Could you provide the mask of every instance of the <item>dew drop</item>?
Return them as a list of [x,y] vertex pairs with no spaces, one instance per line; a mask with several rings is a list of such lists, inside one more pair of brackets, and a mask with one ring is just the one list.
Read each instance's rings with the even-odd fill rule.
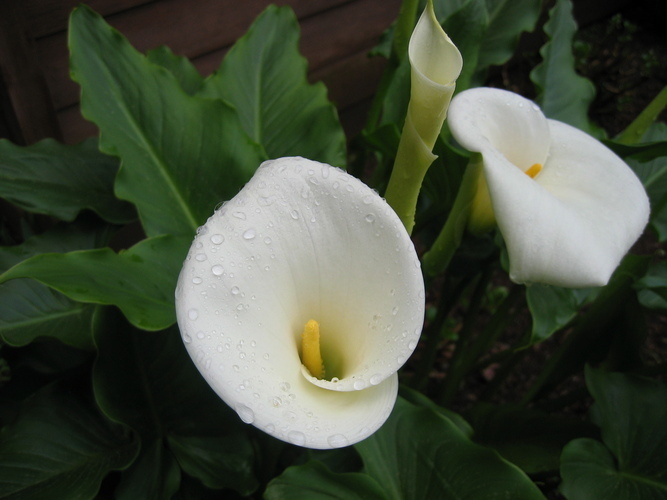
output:
[[397,358],[397,362],[400,366],[401,365],[405,362],[406,358],[403,356],[398,356]]
[[347,446],[349,443],[348,439],[344,435],[340,434],[335,434],[328,437],[327,440],[328,444],[333,448],[339,448]]
[[183,335],[183,339],[184,343],[188,344],[192,342],[192,340],[189,334],[187,334],[187,333]]
[[299,219],[299,215],[298,211],[294,210],[293,209],[290,213],[291,218],[295,220],[297,220]]
[[414,350],[416,347],[418,342],[416,341],[418,340],[411,340],[408,345],[409,349]]
[[240,293],[240,289],[236,286],[233,286],[231,289],[231,293],[234,295],[238,295]]
[[253,423],[255,418],[254,412],[246,406],[241,404],[236,406],[236,411],[243,422],[249,424]]
[[330,167],[327,165],[323,165],[321,169],[321,176],[326,179],[327,178],[329,177],[330,171]]
[[224,270],[222,266],[220,265],[216,265],[212,267],[211,270],[214,275],[219,276],[223,274],[224,272]]
[[205,338],[206,335],[205,334],[203,331],[199,331],[198,333],[197,331],[197,338],[201,340]]
[[337,383],[339,382],[339,378],[335,377],[334,376],[331,380],[332,383]]
[[198,277],[194,277],[193,279],[192,277],[192,283],[195,284],[201,284],[203,282],[202,278]]
[[285,392],[289,391],[289,390],[291,387],[289,383],[288,382],[284,382],[280,384],[280,389],[284,391]]
[[365,216],[365,221],[369,223],[373,223],[375,220],[375,215],[371,213],[370,213]]
[[265,432],[269,434],[273,434],[275,431],[275,426],[272,424],[268,424],[264,429]]
[[364,204],[368,205],[372,203],[373,201],[373,197],[370,195],[366,195],[362,200]]
[[303,446],[304,445],[306,441],[306,437],[305,436],[302,432],[298,431],[290,431],[287,436],[289,441],[294,444],[299,446]]
[[272,241],[270,237],[266,237],[264,240],[264,243],[268,245],[271,244]]
[[243,235],[243,238],[247,240],[251,240],[255,238],[256,234],[256,232],[253,228],[246,230]]
[[397,306],[396,306],[392,308],[392,315],[397,315],[398,311],[399,310]]
[[373,385],[378,385],[382,380],[382,375],[378,373],[375,374],[370,377],[370,384]]
[[236,218],[241,220],[245,220],[246,218],[246,214],[243,212],[238,211],[231,214]]
[[215,234],[210,237],[210,241],[214,244],[217,245],[221,244],[224,240],[224,236],[220,234]]
[[188,318],[191,320],[196,320],[198,317],[198,311],[195,309],[190,309],[188,312]]
[[200,262],[202,262],[206,260],[207,259],[207,255],[203,253],[198,253],[195,257],[196,260]]
[[361,390],[365,388],[367,384],[366,383],[364,380],[358,380],[354,382],[353,386],[355,390]]
[[290,411],[287,411],[283,413],[283,417],[289,421],[292,422],[296,420],[296,415],[295,413]]
[[271,402],[272,406],[277,408],[278,407],[282,406],[283,402],[281,398],[279,397],[274,397]]

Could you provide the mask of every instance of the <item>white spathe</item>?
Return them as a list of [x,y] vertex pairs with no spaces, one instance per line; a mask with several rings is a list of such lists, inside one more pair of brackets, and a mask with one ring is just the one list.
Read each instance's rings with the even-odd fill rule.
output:
[[[176,292],[176,312],[184,343],[200,372],[219,396],[239,414],[240,418],[279,439],[310,448],[336,448],[364,440],[384,423],[395,403],[398,387],[397,372],[416,347],[423,323],[425,296],[420,264],[413,245],[398,217],[380,196],[356,178],[339,169],[299,157],[265,161],[247,185],[235,197],[215,212],[198,232],[181,271]],[[313,378],[303,366],[300,357],[302,328],[311,318],[319,322],[326,381]]]
[[[649,217],[649,202],[641,182],[623,161],[595,138],[567,124],[546,118],[536,104],[514,93],[498,89],[478,88],[462,92],[451,101],[448,123],[453,136],[465,149],[482,154],[484,176],[496,221],[506,243],[510,262],[510,278],[517,283],[538,282],[567,287],[584,287],[605,285],[623,257],[642,233]],[[534,179],[523,173],[536,163],[542,165],[542,169]]]

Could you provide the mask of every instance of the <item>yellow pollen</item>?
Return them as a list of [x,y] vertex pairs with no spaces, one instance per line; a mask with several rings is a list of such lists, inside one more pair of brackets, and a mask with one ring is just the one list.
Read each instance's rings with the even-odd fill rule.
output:
[[541,164],[537,163],[535,163],[523,173],[527,175],[532,178],[534,178],[539,174],[542,169],[543,168]]
[[320,379],[324,378],[324,367],[320,349],[320,340],[319,323],[311,319],[305,324],[302,336],[302,363],[308,370],[313,377]]

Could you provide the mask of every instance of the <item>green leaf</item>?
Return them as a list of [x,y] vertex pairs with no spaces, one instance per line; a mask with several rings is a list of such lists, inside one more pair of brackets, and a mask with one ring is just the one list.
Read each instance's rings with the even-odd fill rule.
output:
[[47,285],[75,300],[90,303],[113,305],[119,307],[132,323],[141,328],[152,330],[164,329],[175,322],[174,294],[177,278],[191,239],[166,235],[144,240],[127,250],[122,250],[117,254],[108,248],[70,252],[64,254],[48,253],[35,256],[19,263],[0,276],[0,283],[17,278],[31,278]]
[[554,333],[567,325],[578,313],[582,305],[594,295],[597,289],[572,289],[540,284],[532,284],[526,288],[526,298],[533,322],[531,336],[525,347],[544,341]]
[[587,385],[595,403],[591,410],[591,418],[601,429],[603,443],[589,439],[576,439],[566,446],[561,459],[562,493],[570,500],[601,498],[608,500],[659,500],[667,497],[667,430],[667,387],[661,382],[636,376],[605,372],[588,368],[586,372]]
[[367,439],[355,445],[363,460],[366,472],[380,484],[391,499],[450,498],[477,500],[481,498],[511,498],[515,500],[544,499],[539,490],[521,470],[503,459],[490,449],[474,443],[450,420],[443,415],[426,408],[418,408],[399,398],[389,419],[380,430]]
[[[85,349],[92,349],[91,319],[94,306],[76,302],[38,282],[28,279],[17,279],[0,285],[0,336],[5,343],[14,346],[24,346],[39,337],[52,337],[74,347]],[[64,227],[57,226],[41,235],[35,236],[16,246],[0,248],[0,271],[4,271],[23,260],[45,252],[66,251],[95,248],[105,243],[107,239],[106,227],[95,230],[80,229],[77,224]]]
[[643,306],[649,309],[658,309],[667,310],[667,262],[661,261],[650,265],[646,275],[635,283],[635,287],[638,291],[638,299]]
[[162,46],[147,52],[147,59],[153,63],[162,66],[173,74],[176,78],[184,91],[189,95],[194,95],[201,89],[204,79],[187,57],[175,55],[167,46]]
[[533,30],[541,11],[541,0],[486,0],[487,8],[489,15],[489,24],[484,42],[481,47],[478,68],[485,68],[491,65],[501,65],[508,61],[513,55],[521,33]]
[[[130,492],[137,492],[143,486],[134,483],[148,481],[153,484],[152,491],[172,491],[172,485],[167,484],[168,478],[159,471],[171,470],[174,459],[185,472],[210,486],[232,488],[244,495],[252,493],[258,486],[254,473],[254,453],[244,426],[233,411],[214,393],[197,371],[184,348],[177,327],[158,332],[146,332],[133,328],[115,309],[105,308],[96,318],[95,341],[99,353],[93,371],[94,391],[100,408],[112,419],[126,424],[138,432],[152,455],[159,458],[160,470],[151,470],[151,460],[147,455],[145,464],[137,464],[138,470],[127,470],[125,488]],[[146,498],[140,495],[133,498]]]
[[545,33],[549,36],[549,40],[540,51],[543,60],[530,74],[531,80],[537,85],[538,95],[536,100],[547,117],[567,123],[589,133],[596,132],[588,117],[588,109],[595,96],[595,88],[591,81],[575,73],[575,61],[572,49],[573,38],[578,28],[572,14],[572,5],[571,0],[558,0],[555,5],[550,11],[549,21],[544,26]]
[[597,437],[599,434],[594,425],[582,422],[578,419],[512,405],[495,406],[490,404],[481,404],[475,406],[470,417],[471,423],[475,430],[474,440],[478,443],[496,450],[506,459],[515,464],[528,474],[552,473],[559,470],[561,449],[574,438],[585,436]]
[[346,162],[346,148],[345,137],[334,106],[328,101],[326,88],[321,82],[313,85],[307,82],[307,62],[298,51],[299,27],[292,9],[288,7],[269,6],[255,21],[246,34],[237,41],[226,56],[218,71],[205,81],[201,96],[223,99],[237,108],[244,130],[258,143],[262,145],[269,158],[289,156],[301,156],[338,166],[344,166]]
[[116,181],[116,195],[135,204],[147,235],[174,234],[194,234],[197,227],[205,221],[219,202],[232,197],[252,175],[264,158],[259,148],[243,131],[236,111],[223,101],[204,99],[187,95],[174,75],[163,67],[150,62],[133,48],[122,35],[105,23],[101,17],[85,6],[79,6],[71,15],[69,35],[72,78],[82,86],[81,107],[84,116],[97,124],[100,130],[100,148],[105,152],[120,157],[122,162]]
[[104,419],[87,401],[61,386],[52,385],[44,388],[24,402],[15,421],[4,427],[0,436],[0,498],[19,498],[24,500],[94,498],[104,477],[111,471],[124,468],[133,460],[139,450],[139,444],[125,429]]
[[371,477],[362,473],[336,473],[332,472],[319,462],[310,461],[303,465],[289,467],[279,476],[273,479],[268,485],[264,495],[265,500],[279,500],[287,498],[294,500],[338,499],[343,500],[379,500],[388,498],[376,481]]
[[64,145],[52,139],[46,139],[26,147],[17,146],[6,140],[0,138],[0,196],[27,211],[49,215],[65,221],[72,221],[84,209],[92,210],[109,222],[119,224],[130,222],[136,218],[136,213],[131,205],[116,198],[113,191],[114,180],[118,169],[118,159],[103,154],[97,149],[97,139],[89,139],[75,146]]
[[[654,149],[654,157],[641,156],[637,157],[632,156],[625,159],[641,180],[648,194],[651,206],[650,224],[655,230],[661,243],[667,240],[667,151],[660,150],[656,154]],[[651,145],[667,145],[667,123],[654,123],[648,130],[642,139]]]

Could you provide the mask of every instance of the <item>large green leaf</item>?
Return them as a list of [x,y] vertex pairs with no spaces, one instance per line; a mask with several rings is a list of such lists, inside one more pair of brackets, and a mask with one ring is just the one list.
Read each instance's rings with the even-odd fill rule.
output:
[[279,500],[288,498],[292,500],[323,500],[327,499],[354,500],[380,500],[388,498],[376,481],[368,475],[361,473],[336,473],[332,472],[319,462],[310,461],[303,465],[288,468],[282,474],[271,481],[265,490],[264,498],[268,500]]
[[477,500],[481,498],[511,498],[515,500],[544,499],[539,490],[521,470],[503,459],[490,449],[474,443],[450,420],[443,415],[426,408],[418,408],[399,397],[391,416],[381,429],[369,438],[355,445],[363,460],[366,472],[382,486],[390,499],[453,498],[464,500]]
[[307,63],[298,50],[299,29],[296,17],[290,7],[269,6],[255,21],[246,34],[238,40],[226,56],[218,71],[205,81],[201,96],[224,99],[236,107],[244,129],[256,142],[262,145],[269,158],[289,156],[301,156],[339,166],[344,166],[346,162],[346,150],[345,137],[334,106],[328,101],[326,87],[320,82],[312,86],[307,80]]
[[538,0],[486,0],[487,7],[489,14],[489,24],[486,37],[480,51],[478,68],[485,68],[491,65],[500,65],[508,61],[513,55],[521,33],[533,30],[540,14],[542,1]]
[[577,25],[572,15],[572,5],[571,0],[558,0],[555,6],[551,9],[549,21],[544,26],[545,33],[549,36],[549,40],[540,50],[543,60],[530,74],[531,80],[537,85],[538,93],[537,100],[546,116],[569,124],[590,133],[595,131],[588,117],[588,109],[595,96],[595,88],[591,81],[577,74],[575,70],[575,61],[572,49],[573,38],[577,29]]
[[[141,482],[150,483],[152,492],[173,491],[179,484],[169,483],[169,476],[162,474],[179,463],[181,469],[210,487],[225,487],[234,489],[242,494],[250,494],[258,486],[254,474],[254,453],[244,426],[233,411],[218,398],[197,371],[184,348],[177,327],[158,332],[145,332],[133,328],[115,309],[105,308],[96,319],[95,340],[99,353],[93,371],[94,390],[99,405],[108,416],[133,428],[139,433],[145,446],[137,465],[124,473],[123,491],[138,493],[144,486]],[[150,468],[151,458],[143,453],[153,455],[157,468]],[[134,498],[148,498],[141,494]]]
[[[91,319],[94,306],[73,301],[64,295],[38,282],[28,279],[17,279],[0,285],[0,336],[3,341],[13,346],[24,346],[39,337],[52,337],[72,346],[85,349],[92,348]],[[24,260],[45,252],[63,252],[75,250],[96,248],[105,244],[108,236],[105,227],[94,230],[83,229],[74,224],[66,227],[57,226],[42,234],[28,239],[21,245],[0,248],[0,271],[4,271]]]
[[659,261],[651,264],[645,276],[635,283],[635,287],[638,291],[638,299],[643,306],[650,309],[658,309],[667,310],[667,262],[663,261]]
[[27,147],[18,146],[0,138],[0,196],[27,211],[49,215],[65,221],[72,221],[83,209],[89,209],[94,211],[107,221],[120,224],[133,220],[136,216],[132,206],[115,198],[113,191],[114,180],[119,166],[118,159],[99,152],[96,139],[89,139],[75,146],[64,145],[52,139],[46,139]]
[[27,500],[64,500],[94,498],[104,477],[111,471],[125,468],[136,456],[139,446],[138,441],[122,427],[111,423],[86,401],[63,387],[52,385],[41,390],[23,403],[14,422],[4,427],[0,436],[0,498],[7,498]]
[[231,198],[252,175],[264,157],[242,128],[236,111],[223,101],[199,98],[187,95],[174,75],[169,70],[150,62],[133,48],[122,35],[105,23],[103,19],[87,7],[81,6],[72,12],[69,34],[72,78],[82,87],[81,108],[84,116],[97,124],[100,130],[100,147],[104,152],[118,156],[122,161],[116,182],[116,195],[135,204],[147,235],[174,234],[193,234],[198,226],[203,223],[220,201]]
[[163,67],[171,72],[176,78],[184,91],[189,95],[195,95],[200,89],[204,81],[204,79],[187,57],[175,55],[167,46],[162,46],[147,52],[147,56],[148,60]]
[[603,443],[590,439],[577,439],[568,444],[563,451],[561,460],[562,492],[569,500],[603,499],[608,500],[658,500],[667,498],[667,445],[667,387],[661,382],[636,376],[605,372],[588,368],[586,372],[587,387],[596,402],[591,410],[591,418],[601,429]]
[[174,294],[178,273],[190,242],[190,238],[165,235],[144,240],[127,250],[116,253],[108,248],[70,252],[64,254],[50,253],[40,254],[19,263],[0,276],[0,283],[17,278],[32,278],[53,288],[75,300],[89,303],[117,305],[134,325],[149,330],[157,330],[167,327],[175,322]]
[[572,289],[540,284],[532,284],[526,288],[526,298],[533,322],[531,336],[526,345],[529,346],[547,339],[554,333],[567,325],[577,314],[584,303],[595,293],[596,289]]

